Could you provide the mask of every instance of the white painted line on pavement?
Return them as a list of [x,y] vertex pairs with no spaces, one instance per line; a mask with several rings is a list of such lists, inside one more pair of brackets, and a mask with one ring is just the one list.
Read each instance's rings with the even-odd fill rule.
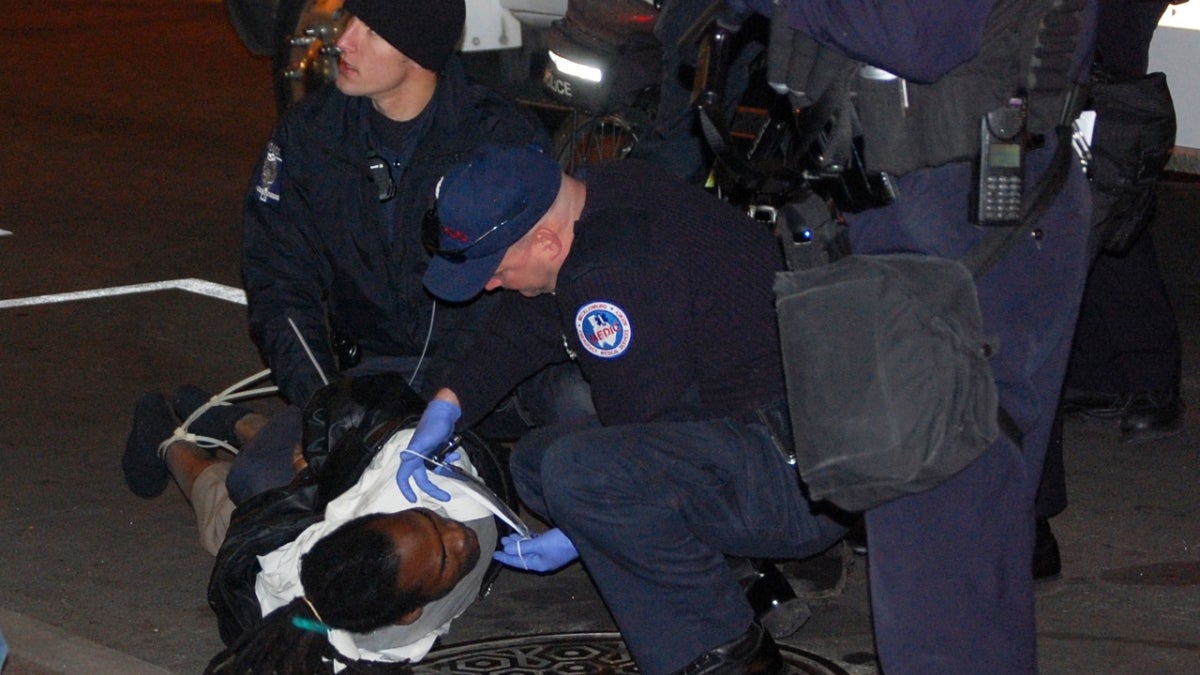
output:
[[10,236],[13,234],[11,231],[3,230],[5,229],[0,229],[0,237],[6,236]]
[[244,290],[196,278],[180,279],[90,290],[28,297],[4,300],[0,300],[0,309],[93,299],[113,296],[172,290],[181,290],[230,302],[243,305],[247,303]]

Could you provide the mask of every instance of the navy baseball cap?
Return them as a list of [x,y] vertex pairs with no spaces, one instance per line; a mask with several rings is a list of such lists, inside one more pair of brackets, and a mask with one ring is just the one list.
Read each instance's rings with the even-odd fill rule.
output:
[[433,250],[433,258],[424,276],[424,285],[435,296],[453,302],[466,301],[479,294],[498,267],[509,247],[531,230],[555,201],[561,184],[562,172],[558,162],[536,145],[520,146],[485,144],[473,151],[464,162],[450,168],[438,185],[436,209],[427,214],[423,234]]

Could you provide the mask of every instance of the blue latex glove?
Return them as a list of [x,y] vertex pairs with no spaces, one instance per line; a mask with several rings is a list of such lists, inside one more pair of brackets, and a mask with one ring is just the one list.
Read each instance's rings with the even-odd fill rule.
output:
[[426,458],[442,447],[451,437],[454,431],[454,425],[461,415],[461,409],[457,405],[436,398],[428,404],[403,455],[396,477],[397,484],[403,496],[411,503],[417,503],[417,497],[409,481],[411,477],[424,492],[440,501],[450,501],[450,495],[436,486],[429,479],[425,463]]
[[547,572],[559,569],[578,558],[578,552],[568,537],[557,527],[530,538],[523,538],[517,534],[511,534],[501,539],[502,550],[497,550],[493,555],[494,559],[511,567],[539,572]]

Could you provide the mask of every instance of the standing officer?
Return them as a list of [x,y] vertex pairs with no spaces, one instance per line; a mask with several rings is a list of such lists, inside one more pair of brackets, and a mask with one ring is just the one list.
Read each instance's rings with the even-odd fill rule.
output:
[[427,480],[423,458],[459,424],[473,424],[516,382],[548,364],[575,358],[591,385],[598,418],[533,431],[515,445],[512,460],[514,478],[525,503],[560,527],[531,541],[509,540],[504,562],[528,569],[550,570],[572,560],[577,550],[604,598],[642,672],[658,675],[705,663],[772,674],[785,667],[771,638],[760,626],[725,557],[802,558],[819,553],[842,537],[844,527],[811,512],[786,453],[790,445],[773,290],[774,274],[782,268],[782,253],[772,233],[731,206],[643,161],[631,160],[592,167],[584,182],[561,174],[555,161],[534,149],[487,145],[446,175],[439,190],[440,250],[424,281],[438,297],[461,302],[485,290],[506,289],[472,349],[472,359],[450,374],[421,419],[397,478],[404,487]]
[[[1062,415],[1079,415],[1116,422],[1124,443],[1150,442],[1183,431],[1184,405],[1180,390],[1182,364],[1180,336],[1176,316],[1161,274],[1151,232],[1153,219],[1122,256],[1102,251],[1092,264],[1083,293],[1070,356],[1059,415],[1051,435],[1036,503],[1037,535],[1033,567],[1035,579],[1055,578],[1061,574],[1062,563],[1057,540],[1049,521],[1066,509],[1068,503],[1063,453]],[[1108,72],[1124,77],[1137,77],[1148,72],[1150,43],[1158,23],[1169,4],[1166,0],[1099,0],[1096,33],[1097,62]]]
[[[1070,361],[1064,398],[1064,413],[1078,413],[1102,419],[1118,420],[1122,440],[1128,444],[1151,441],[1179,433],[1184,427],[1184,406],[1180,393],[1182,357],[1178,324],[1158,264],[1151,231],[1152,223],[1122,256],[1102,252],[1094,262],[1086,283]],[[1097,34],[1097,58],[1106,71],[1122,77],[1136,77],[1147,73],[1151,40],[1158,22],[1169,4],[1164,0],[1100,0]]]
[[[1088,260],[1090,197],[1085,175],[1072,156],[1066,180],[1026,236],[976,282],[985,331],[999,338],[999,351],[991,360],[1000,400],[1019,430],[1016,440],[1005,433],[964,470],[930,490],[890,501],[865,513],[871,560],[870,587],[877,652],[885,673],[1036,673],[1036,637],[1031,567],[1034,539],[1034,498],[1061,387]],[[1089,0],[969,0],[951,5],[919,2],[874,3],[860,0],[790,2],[784,10],[791,27],[824,48],[872,67],[859,69],[859,95],[854,104],[862,129],[866,168],[890,172],[897,196],[889,205],[846,215],[854,253],[920,252],[947,258],[961,258],[986,232],[968,215],[981,137],[981,115],[1021,96],[1028,103],[1028,138],[1024,146],[1023,182],[1026,197],[1043,178],[1056,148],[1055,125],[1070,99],[1070,85],[1086,76],[1094,35],[1095,5]]]

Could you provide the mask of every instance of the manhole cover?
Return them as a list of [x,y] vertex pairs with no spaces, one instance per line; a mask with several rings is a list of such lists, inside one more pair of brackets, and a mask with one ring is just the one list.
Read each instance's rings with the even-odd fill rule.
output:
[[[433,651],[413,669],[416,675],[437,673],[503,675],[637,675],[638,671],[617,632],[537,635],[508,638],[453,645]],[[846,671],[823,657],[781,644],[780,649],[793,674],[828,675],[849,675]]]

